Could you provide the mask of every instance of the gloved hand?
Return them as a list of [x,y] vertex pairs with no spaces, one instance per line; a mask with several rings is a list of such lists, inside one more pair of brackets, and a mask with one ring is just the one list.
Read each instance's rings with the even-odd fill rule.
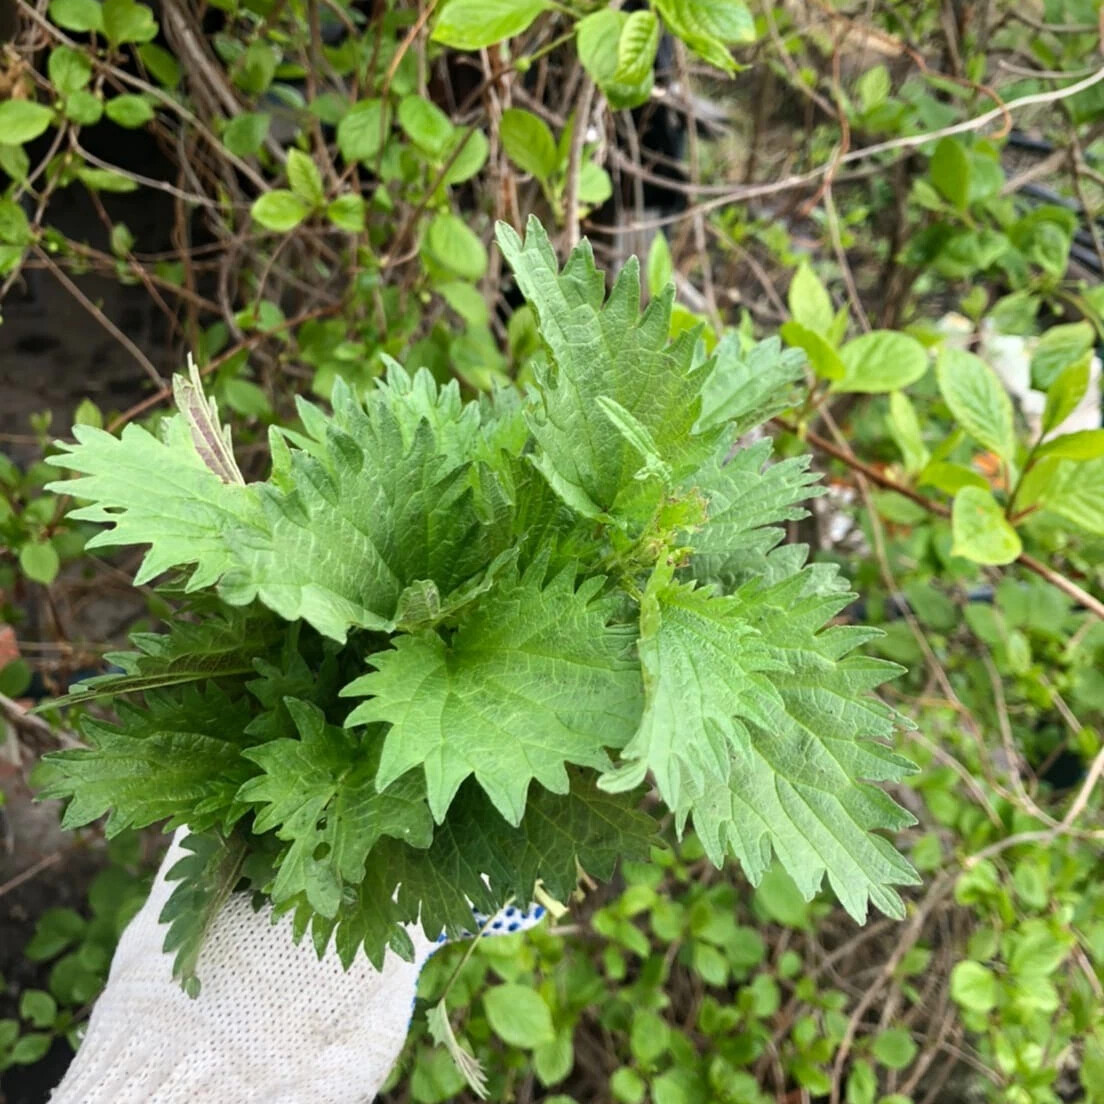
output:
[[[389,951],[380,972],[361,955],[347,972],[331,950],[320,961],[308,939],[293,943],[288,916],[273,925],[267,908],[254,913],[248,894],[235,894],[217,915],[197,963],[203,989],[196,999],[189,998],[172,977],[172,958],[161,951],[166,929],[157,919],[172,889],[164,875],[185,853],[180,846],[184,828],[173,838],[148,899],[124,932],[114,956],[106,987],[93,1010],[85,1039],[64,1080],[51,1097],[52,1104],[178,1104],[185,1102],[293,1104],[357,1104],[373,1100],[400,1052],[409,1026],[420,969],[443,940],[428,940],[418,925],[407,928],[416,951],[410,964]],[[535,905],[528,909],[507,909],[487,926],[488,935],[527,929],[539,922],[545,910]]]

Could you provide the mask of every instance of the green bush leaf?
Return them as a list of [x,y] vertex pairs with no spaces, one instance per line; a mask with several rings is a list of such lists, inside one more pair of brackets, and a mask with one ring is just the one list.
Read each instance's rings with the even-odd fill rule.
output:
[[53,1041],[53,1036],[49,1033],[30,1032],[22,1035],[9,1052],[8,1059],[13,1065],[32,1065],[40,1061],[48,1052]]
[[50,80],[59,94],[64,95],[85,87],[90,80],[92,68],[90,59],[84,53],[66,46],[58,46],[53,49],[48,57],[47,70]]
[[903,333],[877,329],[844,344],[839,354],[846,370],[842,379],[833,381],[832,390],[841,392],[880,393],[906,387],[922,377],[929,367],[927,350],[917,340]]
[[940,390],[955,419],[975,440],[1007,462],[1013,461],[1015,448],[1012,404],[1007,392],[994,372],[977,355],[952,347],[944,347],[936,362],[936,374]]
[[1014,528],[1008,523],[999,505],[988,490],[967,486],[958,491],[954,499],[951,518],[953,539],[952,553],[983,564],[1007,564],[1015,560],[1022,551],[1022,543]]
[[419,95],[408,95],[401,100],[398,110],[398,117],[400,125],[412,142],[434,161],[440,161],[445,158],[455,139],[455,128],[447,115],[433,103]]
[[293,193],[300,198],[311,208],[318,208],[324,201],[325,193],[320,171],[310,156],[301,150],[293,148],[288,151],[286,169],[289,184]]
[[33,677],[33,673],[26,661],[20,658],[16,658],[0,666],[0,693],[13,698],[21,697],[29,686]]
[[604,8],[585,16],[576,23],[576,45],[580,61],[598,86],[604,88],[613,82],[618,63],[618,46],[623,28],[628,18],[625,12]]
[[28,542],[21,547],[19,555],[19,562],[21,570],[28,579],[47,585],[53,582],[57,575],[60,566],[57,552],[48,540]]
[[155,38],[158,32],[158,25],[150,8],[133,0],[104,0],[103,9],[103,30],[112,46],[117,46],[126,43],[145,43]]
[[174,56],[167,50],[153,42],[145,42],[138,47],[137,53],[142,62],[156,80],[167,89],[175,89],[179,84],[182,76],[180,66]]
[[[489,154],[489,141],[483,131],[477,128],[470,128],[464,132],[458,129],[454,132],[454,141],[449,147],[444,161],[452,160],[444,174],[443,183],[447,185],[458,184],[470,179],[483,169]],[[458,151],[454,157],[452,151]]]
[[553,6],[546,0],[449,0],[442,9],[431,36],[436,41],[459,50],[477,50],[522,33],[543,12]]
[[384,105],[382,99],[375,98],[360,101],[349,108],[338,124],[336,134],[338,146],[346,163],[372,160],[379,152],[387,135],[388,124],[385,120]]
[[547,183],[559,168],[559,158],[554,137],[544,121],[530,112],[514,107],[503,112],[499,135],[506,153],[519,168],[535,177],[539,181]]
[[807,262],[802,262],[795,271],[788,290],[788,306],[793,320],[803,327],[825,337],[831,329],[835,314],[828,291]]
[[618,42],[618,54],[617,65],[612,78],[614,82],[630,85],[643,84],[649,77],[654,65],[660,37],[660,22],[650,9],[632,11],[622,26]]
[[1047,497],[1046,503],[1048,507],[1087,531],[1099,535],[1104,535],[1104,456],[1078,463],[1065,460],[1058,489]]
[[100,32],[104,29],[102,4],[95,0],[51,0],[48,10],[50,17],[59,27],[76,32]]
[[1046,403],[1041,423],[1042,433],[1047,434],[1055,430],[1078,406],[1086,394],[1090,382],[1091,353],[1085,353],[1078,359],[1059,371],[1047,390]]
[[49,126],[54,117],[52,109],[44,105],[25,100],[7,100],[0,103],[0,134],[5,144],[20,145],[41,136]]
[[1079,322],[1050,327],[1040,337],[1031,355],[1031,387],[1048,392],[1060,373],[1068,367],[1087,358],[1091,359],[1096,333],[1088,322]]
[[364,198],[359,195],[345,195],[335,199],[326,207],[326,214],[331,223],[340,229],[355,233],[361,232],[365,229],[366,219],[366,206]]
[[310,208],[304,200],[291,191],[283,189],[275,189],[257,198],[252,204],[251,213],[253,220],[267,229],[279,232],[290,231],[305,219],[310,213]]
[[820,378],[836,381],[843,379],[846,373],[846,368],[836,348],[821,334],[795,321],[788,321],[781,326],[779,332],[781,336],[789,345],[803,350],[815,374]]
[[499,1037],[512,1046],[530,1049],[553,1041],[555,1037],[550,1010],[540,994],[528,986],[519,984],[495,985],[483,994],[484,1009],[491,1027]]
[[223,132],[222,139],[227,149],[236,156],[243,157],[253,156],[259,152],[267,136],[272,116],[263,112],[242,112],[233,118]]
[[889,425],[890,433],[902,454],[906,470],[914,476],[929,464],[930,453],[924,443],[921,426],[912,402],[904,392],[895,390],[889,396]]
[[729,45],[754,42],[756,36],[754,20],[748,7],[739,0],[656,0],[655,6],[669,29],[705,60],[723,71],[731,73],[737,68],[729,53]]
[[871,1053],[881,1064],[892,1070],[901,1070],[909,1066],[917,1054],[918,1048],[908,1031],[900,1028],[895,1028],[881,1032],[871,1043]]
[[154,110],[147,100],[141,95],[126,94],[117,96],[107,101],[104,106],[104,112],[110,120],[123,127],[133,129],[144,125],[154,119]]
[[969,158],[960,140],[953,137],[944,137],[937,144],[929,166],[929,173],[932,183],[944,198],[959,210],[965,210],[969,203],[971,166]]
[[[99,122],[104,112],[103,102],[98,96],[83,89],[79,89],[66,96],[63,105],[65,117],[81,126],[92,126]],[[107,174],[107,170],[97,170],[85,168],[84,173],[103,173],[119,180],[125,179],[115,174]]]
[[57,1014],[57,1004],[53,997],[48,993],[42,990],[32,989],[25,989],[20,996],[19,1010],[21,1018],[28,1022],[34,1027],[45,1028],[52,1026]]
[[673,265],[669,246],[665,235],[661,229],[653,239],[649,250],[645,268],[646,285],[650,296],[659,296],[673,279]]
[[0,242],[17,246],[25,246],[31,243],[33,237],[30,225],[25,212],[20,205],[9,199],[0,199]]
[[473,281],[478,280],[486,270],[488,259],[486,249],[479,237],[474,233],[463,219],[450,212],[442,212],[435,216],[430,223],[426,233],[426,245],[433,260],[444,269],[460,277]]
[[964,961],[954,965],[951,976],[951,995],[955,1002],[968,1011],[982,1013],[991,1011],[997,1004],[997,980],[993,972],[978,962]]
[[1035,455],[1039,458],[1050,456],[1074,460],[1089,460],[1104,456],[1104,429],[1079,431],[1054,438],[1040,446]]

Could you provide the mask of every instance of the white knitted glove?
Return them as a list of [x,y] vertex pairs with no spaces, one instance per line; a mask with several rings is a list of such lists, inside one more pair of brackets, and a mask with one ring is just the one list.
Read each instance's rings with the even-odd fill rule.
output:
[[[235,894],[218,915],[204,943],[196,970],[203,985],[199,997],[191,1000],[172,977],[172,958],[161,951],[166,929],[157,919],[172,889],[163,876],[185,853],[179,844],[187,830],[180,830],[166,855],[147,901],[127,927],[116,950],[105,989],[92,1012],[86,1037],[64,1080],[51,1097],[52,1104],[164,1104],[199,1102],[289,1104],[357,1104],[373,1100],[400,1052],[408,1030],[420,969],[442,940],[430,941],[416,924],[407,929],[416,951],[411,964],[389,951],[379,973],[361,955],[347,972],[331,950],[320,962],[308,938],[295,945],[287,917],[273,926],[267,908],[255,913],[247,894]],[[539,922],[544,910],[537,906],[526,910],[508,909],[489,926],[487,931],[523,930]]]

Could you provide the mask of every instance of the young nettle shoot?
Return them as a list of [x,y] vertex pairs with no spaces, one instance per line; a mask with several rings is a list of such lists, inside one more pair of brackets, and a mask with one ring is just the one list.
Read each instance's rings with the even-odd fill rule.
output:
[[[898,780],[912,768],[886,745],[899,718],[870,693],[897,668],[855,652],[872,630],[826,625],[852,597],[831,566],[807,564],[805,548],[782,544],[780,523],[801,516],[801,501],[818,491],[805,457],[769,464],[770,440],[735,447],[746,432],[791,404],[802,361],[774,339],[748,347],[733,333],[708,356],[697,332],[669,341],[670,289],[641,312],[638,263],[627,263],[609,292],[585,241],[560,269],[545,230],[531,219],[525,238],[500,225],[497,239],[537,320],[545,354],[534,386],[464,401],[458,387],[390,363],[378,387],[359,397],[338,380],[330,413],[301,401],[301,429],[273,428],[268,480],[245,483],[216,412],[193,379],[177,386],[178,411],[153,434],[131,423],[118,438],[84,425],[52,462],[78,474],[52,485],[80,502],[72,517],[105,524],[90,546],[148,545],[136,585],[167,578],[182,612],[164,633],[135,635],[133,652],[112,657],[125,672],[84,683],[69,700],[112,696],[117,720],[84,719],[85,748],[53,753],[41,767],[42,796],[68,799],[64,825],[73,828],[108,813],[107,834],[162,821],[191,832],[164,918],[180,979],[195,992],[194,966],[208,921],[232,891],[259,891],[322,951],[332,941],[347,964],[362,950],[378,964],[388,946],[412,953],[403,925],[419,920],[430,937],[470,926],[472,906],[486,913],[541,891],[566,900],[581,870],[608,879],[620,857],[644,857],[669,811],[679,833],[692,825],[712,863],[736,859],[754,884],[776,857],[808,898],[827,881],[851,916],[863,921],[870,903],[893,917],[903,912],[895,886],[916,882],[914,871],[878,831],[901,829],[913,819],[873,783]],[[642,802],[651,786],[662,802]]]

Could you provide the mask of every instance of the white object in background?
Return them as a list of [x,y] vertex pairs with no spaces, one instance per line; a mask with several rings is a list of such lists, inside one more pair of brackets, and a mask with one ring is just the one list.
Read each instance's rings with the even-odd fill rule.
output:
[[[1046,401],[1045,393],[1031,388],[1030,361],[1039,338],[1028,338],[998,333],[989,319],[983,319],[980,330],[980,353],[1001,379],[1008,391],[1017,400],[1035,436],[1039,432]],[[1082,400],[1066,419],[1049,434],[1047,438],[1077,431],[1101,428],[1101,360],[1095,354],[1091,360],[1089,385]]]
[[[273,924],[267,906],[255,913],[248,894],[234,894],[216,918],[201,951],[197,972],[203,986],[197,999],[189,998],[172,977],[172,957],[161,952],[166,929],[157,919],[172,889],[164,873],[186,853],[180,846],[184,828],[174,838],[146,903],[125,930],[114,956],[106,988],[94,1007],[87,1034],[64,1080],[51,1097],[51,1104],[248,1104],[360,1104],[374,1099],[402,1048],[409,1027],[420,969],[442,940],[430,941],[416,924],[406,928],[416,949],[413,963],[388,951],[382,971],[376,971],[362,954],[346,972],[332,948],[320,961],[308,939],[294,944],[288,916]],[[541,920],[543,908],[507,909],[488,926],[488,934],[528,929]]]
[[[1019,406],[1034,435],[1038,435],[1046,401],[1045,393],[1031,388],[1030,362],[1039,338],[1003,334],[997,331],[990,318],[984,318],[978,329],[977,353],[992,368]],[[1082,430],[1102,428],[1101,393],[1102,363],[1095,354],[1091,360],[1089,385],[1081,402],[1067,418],[1047,436],[1051,437]],[[975,330],[973,323],[962,315],[952,312],[939,319],[937,326],[947,344],[959,348],[970,348]]]

